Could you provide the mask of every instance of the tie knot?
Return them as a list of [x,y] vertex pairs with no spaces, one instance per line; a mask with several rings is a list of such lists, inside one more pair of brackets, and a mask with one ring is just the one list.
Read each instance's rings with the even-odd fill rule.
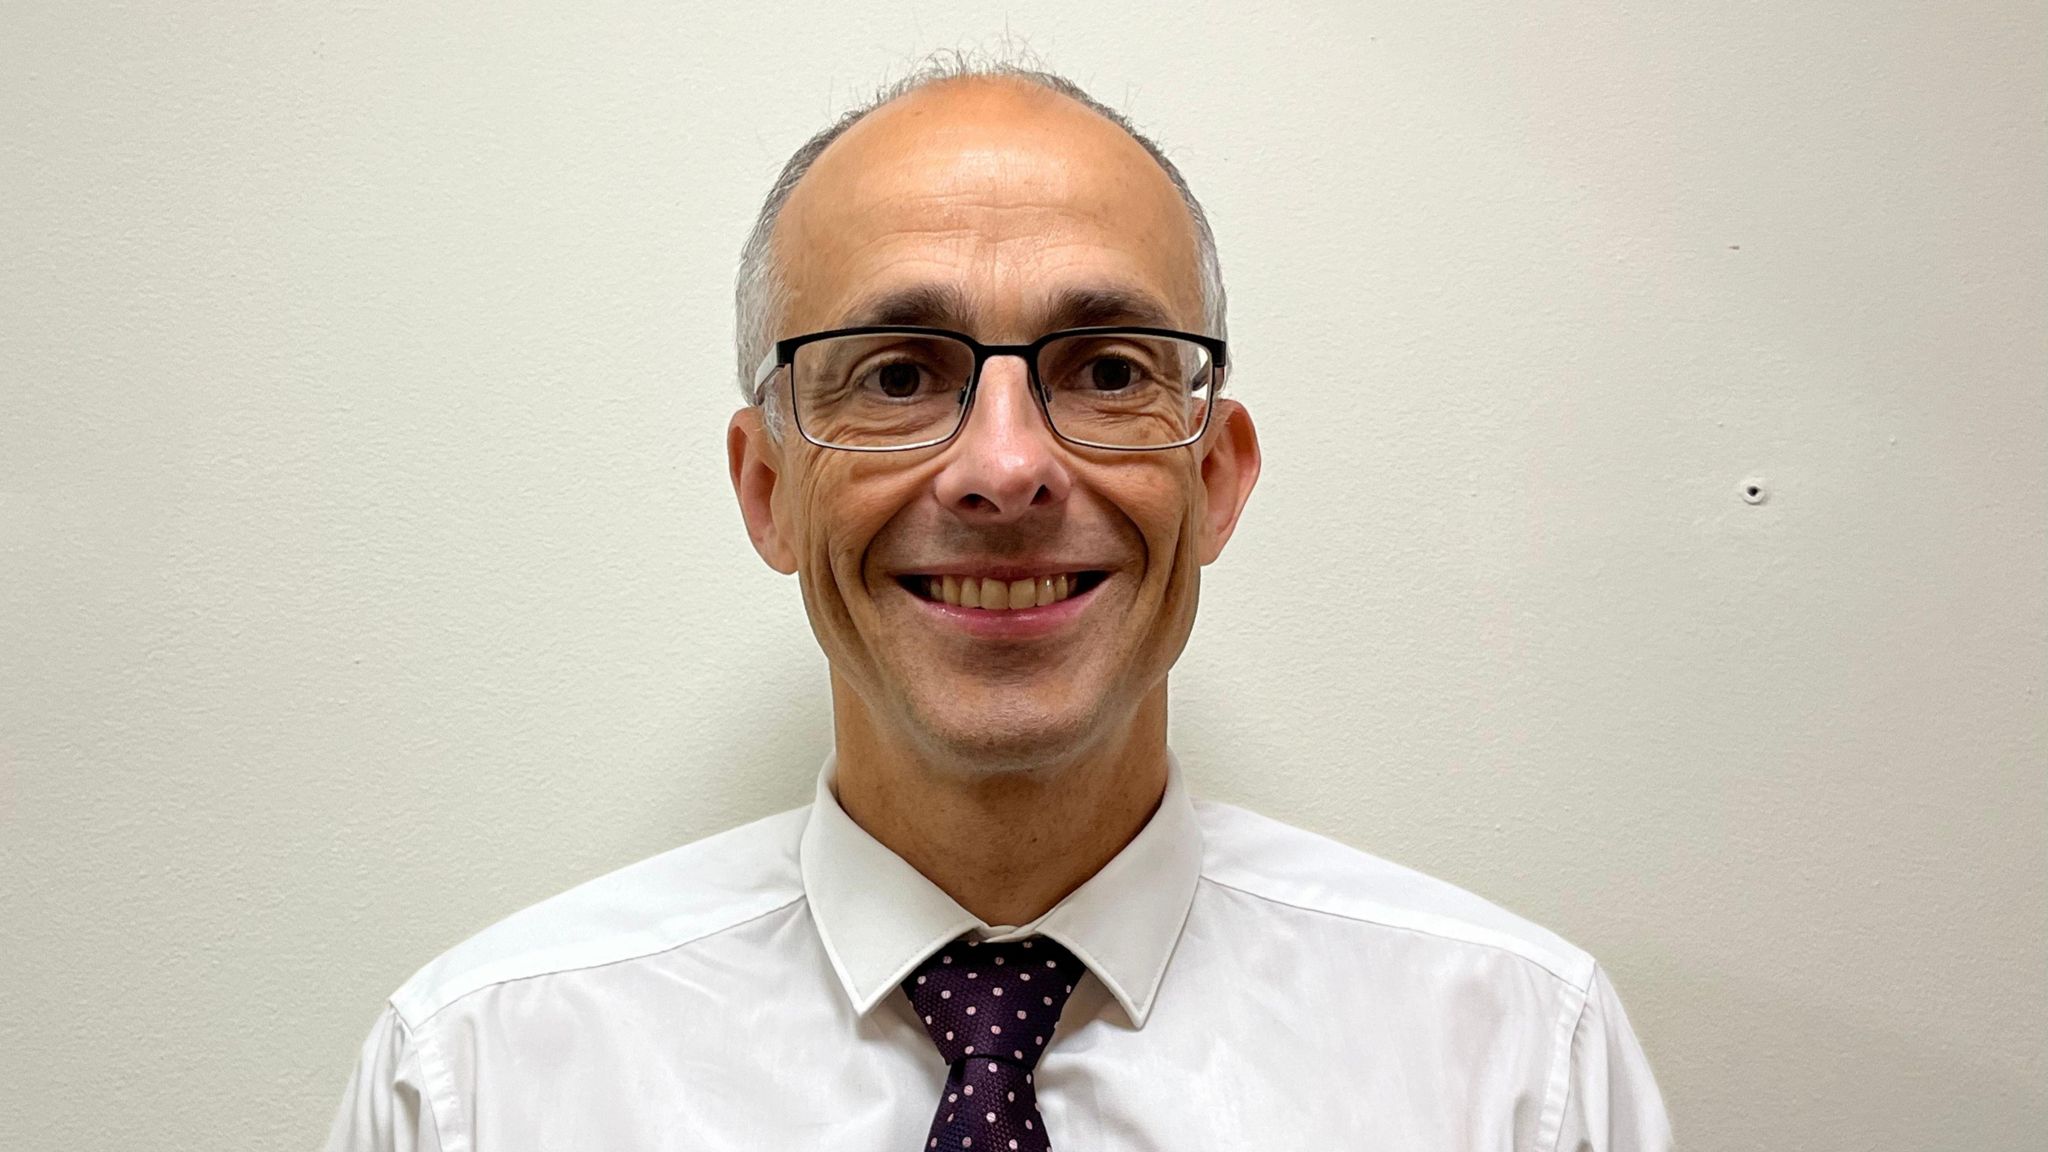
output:
[[1017,1065],[1028,1071],[1034,1067],[1052,1035],[1066,1001],[1086,969],[1069,950],[1047,937],[1000,943],[957,939],[923,962],[901,985],[944,1059],[951,1065],[969,1057]]

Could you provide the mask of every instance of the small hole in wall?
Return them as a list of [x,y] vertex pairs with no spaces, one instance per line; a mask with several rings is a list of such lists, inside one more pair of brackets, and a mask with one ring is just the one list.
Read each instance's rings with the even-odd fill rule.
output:
[[1744,483],[1742,490],[1742,498],[1751,505],[1763,504],[1768,498],[1767,490],[1761,481],[1752,479]]

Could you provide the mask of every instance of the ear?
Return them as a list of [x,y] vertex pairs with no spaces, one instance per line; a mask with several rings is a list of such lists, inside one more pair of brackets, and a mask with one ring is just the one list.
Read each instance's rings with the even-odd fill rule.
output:
[[727,441],[730,476],[751,540],[758,554],[771,568],[785,575],[796,572],[797,558],[776,516],[776,490],[784,463],[780,444],[764,426],[762,408],[750,405],[735,412],[729,423]]
[[1261,471],[1261,455],[1256,431],[1246,408],[1235,400],[1219,400],[1201,444],[1200,477],[1206,496],[1197,549],[1198,562],[1205,566],[1218,558],[1232,533]]

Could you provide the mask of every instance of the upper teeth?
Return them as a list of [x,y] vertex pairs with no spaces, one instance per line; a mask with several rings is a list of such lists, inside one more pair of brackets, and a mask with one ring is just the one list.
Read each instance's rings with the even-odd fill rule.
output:
[[927,578],[929,598],[951,605],[995,611],[1011,610],[1052,604],[1064,600],[1072,594],[1076,580],[1066,574],[1009,581],[987,578],[945,576]]

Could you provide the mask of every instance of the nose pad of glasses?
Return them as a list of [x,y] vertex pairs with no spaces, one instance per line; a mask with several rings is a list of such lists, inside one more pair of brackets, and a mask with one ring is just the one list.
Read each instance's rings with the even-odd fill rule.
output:
[[[977,367],[969,388],[960,389],[956,397],[956,405],[966,408],[987,382],[987,361]],[[1047,404],[1048,398],[1034,369],[1027,362],[1024,372],[1024,383],[1028,397],[1042,408]],[[998,357],[989,357],[991,362]]]

